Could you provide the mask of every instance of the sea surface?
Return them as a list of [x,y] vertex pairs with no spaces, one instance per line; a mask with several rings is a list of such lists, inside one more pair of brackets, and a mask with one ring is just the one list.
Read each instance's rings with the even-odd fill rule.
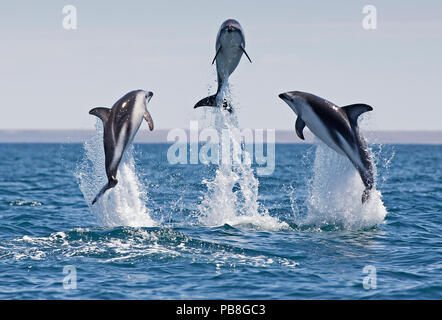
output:
[[442,299],[442,145],[370,145],[377,172],[376,187],[366,205],[361,203],[362,184],[357,173],[348,161],[321,144],[275,144],[275,172],[258,177],[255,164],[227,168],[214,164],[170,164],[168,158],[169,144],[137,144],[129,148],[119,170],[119,184],[92,207],[90,202],[105,182],[103,149],[99,127],[96,135],[83,144],[0,144],[0,299]]

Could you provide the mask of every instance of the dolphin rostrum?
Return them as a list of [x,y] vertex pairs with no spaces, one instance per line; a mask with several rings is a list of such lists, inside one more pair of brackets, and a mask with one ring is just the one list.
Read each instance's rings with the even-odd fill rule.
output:
[[365,187],[362,197],[362,204],[366,201],[374,184],[374,179],[373,166],[366,143],[359,131],[357,120],[362,113],[374,110],[371,106],[364,104],[354,104],[342,107],[337,106],[331,102],[309,93],[295,91],[280,94],[279,97],[287,103],[290,107],[298,116],[295,127],[298,137],[304,140],[303,130],[306,125],[313,134],[338,153],[347,157],[358,171]]
[[251,62],[250,58],[245,50],[245,39],[243,30],[239,22],[233,19],[227,19],[221,26],[218,32],[216,40],[216,53],[214,58],[212,64],[216,62],[218,86],[216,94],[205,98],[199,101],[194,107],[195,108],[203,106],[217,107],[222,105],[227,111],[232,112],[232,109],[225,99],[221,101],[222,97],[218,94],[222,91],[224,85],[228,84],[228,79],[238,65],[243,53],[247,56],[248,60]]
[[154,126],[151,116],[147,110],[147,104],[153,96],[153,92],[141,90],[136,90],[128,93],[121,98],[114,104],[112,108],[97,107],[90,110],[89,114],[95,115],[103,121],[103,126],[104,130],[103,139],[105,155],[105,166],[108,182],[97,195],[92,202],[93,205],[108,189],[115,187],[118,182],[116,178],[118,167],[124,153],[127,147],[132,141],[140,126],[144,117],[152,132]]

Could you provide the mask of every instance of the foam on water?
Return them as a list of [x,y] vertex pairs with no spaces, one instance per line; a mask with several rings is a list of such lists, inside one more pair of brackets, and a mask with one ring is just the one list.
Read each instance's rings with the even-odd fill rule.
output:
[[95,196],[107,182],[105,170],[105,160],[103,142],[103,127],[101,121],[97,119],[96,130],[96,134],[84,143],[85,155],[80,163],[79,163],[75,174],[79,184],[80,189],[91,211],[93,212],[101,226],[112,227],[117,226],[148,227],[157,225],[151,217],[148,209],[146,206],[147,198],[147,194],[136,173],[132,145],[128,146],[122,159],[117,174],[118,183],[114,188],[110,189],[92,206],[91,203]]
[[[361,179],[357,171],[348,159],[338,154],[323,143],[316,139],[317,145],[313,169],[313,175],[308,184],[308,195],[305,204],[307,208],[307,215],[303,217],[296,215],[297,219],[296,223],[301,226],[310,225],[321,227],[332,225],[342,227],[346,229],[363,229],[375,226],[383,222],[387,212],[382,200],[381,193],[375,188],[372,189],[369,199],[362,205],[361,198],[364,187]],[[376,178],[376,167],[375,172]]]
[[140,258],[151,258],[155,256],[168,257],[175,257],[181,254],[174,249],[174,243],[163,245],[159,244],[160,231],[146,230],[139,228],[133,229],[121,228],[99,232],[89,229],[77,228],[66,232],[59,232],[53,233],[48,236],[38,237],[25,236],[11,240],[6,243],[0,243],[0,257],[16,260],[30,259],[33,260],[48,260],[51,256],[78,257],[100,257],[103,263],[118,261],[132,260]]
[[[214,117],[210,117],[204,116],[202,120],[211,121],[211,125],[215,127],[220,137],[223,131],[229,133],[229,137],[228,142],[220,138],[220,149],[224,150],[230,146],[230,154],[231,161],[224,161],[225,159],[221,157],[220,161],[213,180],[204,179],[202,183],[206,185],[207,190],[199,207],[200,214],[199,219],[202,224],[209,226],[217,226],[227,224],[234,226],[250,227],[265,230],[279,230],[288,228],[288,225],[269,215],[267,210],[261,206],[258,201],[258,189],[259,181],[254,175],[250,160],[252,156],[245,149],[238,125],[237,115],[238,109],[235,105],[231,114],[220,108],[207,108],[206,112],[211,112]],[[223,95],[230,104],[234,105],[231,93],[228,86],[223,89]],[[239,159],[250,159],[243,161]]]
[[287,271],[293,271],[300,264],[290,257],[284,257],[265,252],[245,251],[241,248],[227,244],[218,244],[191,238],[179,232],[169,229],[155,229],[129,228],[125,227],[98,231],[86,228],[77,228],[64,232],[53,233],[48,236],[36,237],[26,236],[9,240],[5,242],[0,242],[0,257],[11,261],[28,260],[46,260],[63,257],[78,257],[98,258],[100,263],[131,262],[143,260],[156,261],[174,259],[187,259],[193,262],[198,261],[216,266],[216,273],[241,266],[266,267],[280,267]]

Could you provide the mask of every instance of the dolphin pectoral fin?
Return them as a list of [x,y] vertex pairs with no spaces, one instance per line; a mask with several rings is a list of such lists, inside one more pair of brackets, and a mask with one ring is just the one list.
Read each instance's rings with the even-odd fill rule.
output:
[[115,187],[115,186],[118,182],[118,180],[112,177],[108,182],[100,191],[93,200],[92,203],[93,206],[101,196],[103,196],[106,191],[111,188]]
[[109,117],[111,110],[111,109],[103,107],[96,107],[98,108],[94,108],[89,111],[89,114],[94,115],[101,119],[103,122],[103,124],[106,123]]
[[219,53],[221,49],[221,46],[220,46],[217,51],[215,56],[212,62],[212,66],[214,64]]
[[147,123],[148,123],[150,131],[153,131],[154,127],[153,119],[152,118],[149,112],[146,110],[144,114],[144,118]]
[[241,47],[240,45],[241,49],[246,56],[250,62],[251,64],[252,62],[245,49],[241,44]]
[[341,108],[347,115],[347,116],[351,123],[356,124],[357,124],[357,120],[359,116],[363,113],[370,111],[374,110],[373,109],[372,107],[366,104],[351,104],[353,105],[348,105]]
[[216,93],[215,95],[209,96],[205,98],[204,98],[197,103],[194,107],[195,108],[201,107],[204,106],[216,107]]
[[297,120],[296,121],[295,127],[296,131],[297,134],[300,139],[305,140],[303,133],[303,130],[305,126],[305,122],[298,116]]

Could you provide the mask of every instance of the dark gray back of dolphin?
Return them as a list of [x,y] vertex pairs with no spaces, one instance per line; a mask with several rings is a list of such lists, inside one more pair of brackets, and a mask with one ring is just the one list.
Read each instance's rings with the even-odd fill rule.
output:
[[143,90],[136,90],[128,93],[121,98],[110,108],[99,107],[91,109],[88,113],[96,116],[102,120],[103,124],[103,140],[105,155],[105,166],[108,182],[99,192],[92,202],[93,205],[108,189],[115,187],[118,182],[116,178],[118,167],[122,157],[128,145],[132,140],[140,125],[143,117],[149,125],[150,130],[153,130],[153,122],[151,117],[146,108],[146,104],[153,95],[152,92],[147,92]]
[[[364,104],[356,104],[340,107],[327,100],[312,94],[298,91],[293,91],[280,94],[279,97],[287,103],[298,115],[295,126],[297,135],[304,140],[303,131],[306,124],[315,135],[333,149],[339,153],[347,156],[359,173],[365,188],[362,197],[363,204],[369,197],[370,191],[374,185],[374,179],[373,166],[366,142],[360,133],[357,120],[362,113],[373,110],[371,106]],[[326,132],[320,132],[319,128],[324,128]]]
[[[218,85],[216,94],[207,97],[200,100],[194,107],[195,108],[206,106],[213,107],[222,106],[231,113],[233,111],[226,101],[218,102],[217,97],[221,90],[225,82],[233,71],[235,70],[243,53],[246,55],[250,62],[251,62],[250,58],[245,50],[245,39],[243,30],[239,22],[234,19],[229,19],[223,22],[217,34],[215,47],[216,53],[214,58],[212,64],[216,61],[217,73],[217,79]],[[227,43],[223,46],[224,37],[228,34],[234,34],[239,35],[231,48]]]

